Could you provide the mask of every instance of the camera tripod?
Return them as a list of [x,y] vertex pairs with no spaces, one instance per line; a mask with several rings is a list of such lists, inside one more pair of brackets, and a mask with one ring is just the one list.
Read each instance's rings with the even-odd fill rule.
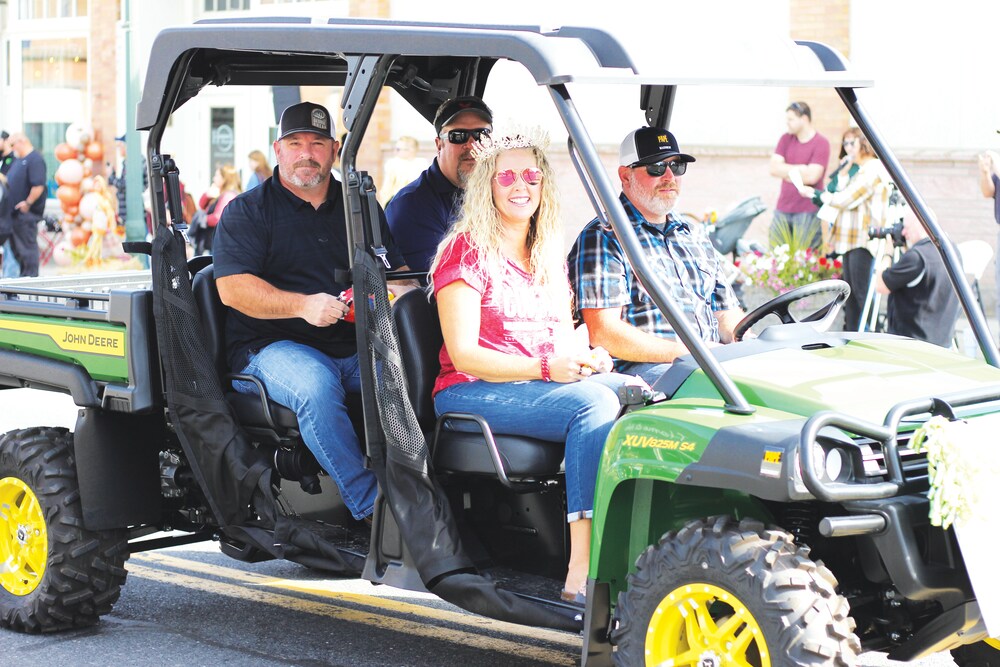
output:
[[868,232],[870,241],[877,239],[876,250],[871,268],[865,302],[859,321],[858,331],[880,331],[878,319],[880,314],[881,296],[876,289],[876,279],[888,250],[888,243],[892,244],[891,266],[897,262],[906,243],[903,233],[903,222],[905,202],[901,198],[898,188],[894,183],[888,183],[889,195],[887,201],[888,214],[886,218],[894,223],[883,227],[871,226]]
[[870,331],[874,332],[880,330],[878,320],[880,312],[881,296],[876,290],[876,279],[881,270],[880,267],[885,257],[889,251],[888,246],[892,243],[892,252],[890,266],[898,261],[901,254],[901,246],[891,241],[889,234],[878,238],[876,249],[869,278],[868,288],[858,327],[858,332]]

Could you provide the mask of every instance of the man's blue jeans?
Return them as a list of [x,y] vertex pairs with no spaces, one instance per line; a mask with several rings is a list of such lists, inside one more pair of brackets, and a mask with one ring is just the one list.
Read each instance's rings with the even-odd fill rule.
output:
[[671,368],[673,362],[627,362],[619,364],[619,372],[629,375],[637,375],[652,387],[659,378]]
[[[477,414],[485,418],[495,433],[525,436],[565,443],[565,463],[568,521],[592,517],[597,472],[605,442],[620,408],[616,389],[628,380],[628,376],[610,373],[595,375],[581,382],[563,384],[538,380],[514,382],[488,382],[480,380],[452,385],[435,395],[435,409],[438,416],[446,412],[463,412]],[[446,426],[459,430],[478,430],[477,426],[456,422]]]
[[[253,375],[262,381],[271,399],[296,413],[303,440],[323,468],[337,484],[347,507],[357,520],[372,514],[378,485],[374,473],[364,467],[363,451],[346,409],[346,394],[361,392],[360,368],[357,354],[344,358],[333,358],[309,346],[289,341],[277,341],[252,354],[242,373]],[[234,381],[233,385],[240,393],[257,394],[256,388],[250,382]]]
[[20,277],[21,267],[14,254],[12,244],[10,238],[3,244],[3,255],[2,278],[16,278]]

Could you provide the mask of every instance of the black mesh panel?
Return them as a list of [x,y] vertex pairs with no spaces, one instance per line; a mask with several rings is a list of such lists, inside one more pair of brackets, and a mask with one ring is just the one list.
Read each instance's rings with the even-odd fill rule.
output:
[[399,354],[398,339],[380,264],[368,253],[359,250],[355,257],[354,275],[356,324],[368,334],[359,341],[359,355],[366,371],[361,379],[367,402],[374,400],[378,407],[375,415],[366,407],[365,415],[368,446],[382,489],[422,580],[429,589],[443,599],[470,611],[506,621],[578,632],[583,627],[578,614],[530,602],[498,587],[493,582],[478,574],[462,547],[456,523],[445,494],[431,474],[428,448],[421,428],[409,400],[405,373]]
[[193,471],[219,524],[223,526],[240,523],[249,516],[251,497],[263,475],[269,474],[270,466],[264,454],[253,447],[239,429],[225,401],[214,363],[206,346],[188,275],[184,239],[161,224],[153,243],[152,274],[157,339],[163,367],[167,401],[178,436]]
[[365,294],[381,294],[382,298],[369,299],[369,304],[374,304],[368,324],[372,346],[372,372],[375,379],[375,395],[381,422],[388,445],[387,453],[393,460],[421,471],[426,471],[428,455],[427,445],[415,413],[408,397],[405,374],[399,355],[399,347],[390,302],[385,293],[384,282],[381,276],[365,271]]

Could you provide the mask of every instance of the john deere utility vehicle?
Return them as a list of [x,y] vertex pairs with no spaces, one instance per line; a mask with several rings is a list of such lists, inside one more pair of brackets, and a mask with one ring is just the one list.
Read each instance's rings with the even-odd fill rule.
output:
[[[970,576],[955,529],[930,524],[928,460],[910,446],[914,431],[933,416],[973,423],[996,418],[1000,388],[998,358],[953,247],[859,102],[855,90],[869,85],[837,52],[819,43],[715,43],[711,57],[634,62],[624,42],[594,28],[427,24],[366,20],[285,19],[208,21],[163,31],[154,44],[136,121],[146,145],[156,237],[130,249],[151,254],[149,284],[103,289],[88,275],[58,287],[20,281],[0,288],[0,385],[67,392],[81,409],[74,431],[38,425],[0,438],[0,626],[23,632],[49,632],[89,625],[111,611],[126,581],[129,553],[214,538],[227,555],[246,561],[285,558],[338,575],[432,593],[473,612],[504,620],[580,633],[583,665],[851,665],[862,651],[880,650],[901,661],[949,650],[962,665],[1000,665],[999,623],[978,600],[997,585],[988,573]],[[442,339],[433,302],[417,291],[389,303],[379,240],[374,185],[356,161],[382,90],[392,89],[429,122],[441,101],[461,94],[489,95],[490,74],[499,60],[518,64],[548,96],[566,131],[568,152],[596,213],[613,228],[642,284],[691,352],[677,361],[649,390],[622,393],[622,412],[606,444],[597,484],[589,584],[583,612],[558,596],[568,557],[562,443],[494,434],[482,419],[480,433],[455,432],[439,425],[430,402]],[[589,132],[604,119],[585,120],[571,94],[595,85],[607,96],[633,98],[649,124],[666,127],[691,85],[731,86],[734,110],[759,86],[834,88],[942,254],[986,362],[913,340],[888,335],[827,331],[848,287],[825,281],[784,294],[748,316],[740,329],[771,312],[780,318],[756,337],[711,350],[699,339],[644,258]],[[295,414],[267,397],[235,393],[223,361],[226,309],[218,299],[210,257],[187,260],[183,230],[168,213],[181,210],[179,179],[194,158],[162,152],[162,141],[173,114],[210,86],[339,86],[345,136],[342,178],[357,304],[356,329],[364,386],[353,413],[380,490],[373,527],[350,520],[336,491],[301,441]],[[809,294],[830,300],[815,317],[796,322],[787,305]]]

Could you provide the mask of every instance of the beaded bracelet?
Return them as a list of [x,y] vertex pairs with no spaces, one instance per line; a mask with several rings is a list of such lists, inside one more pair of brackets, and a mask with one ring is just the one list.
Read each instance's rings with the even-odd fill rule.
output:
[[541,379],[546,382],[551,382],[552,380],[549,364],[550,361],[548,356],[543,356],[541,359]]

